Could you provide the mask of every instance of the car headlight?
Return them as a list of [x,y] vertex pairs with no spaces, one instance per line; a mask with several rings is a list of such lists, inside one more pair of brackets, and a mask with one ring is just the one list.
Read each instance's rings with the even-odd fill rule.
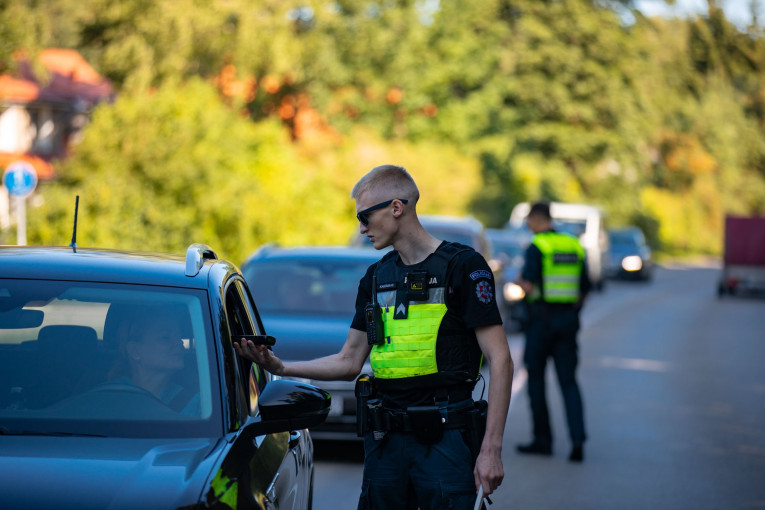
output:
[[519,301],[525,297],[525,292],[522,287],[514,283],[511,282],[504,284],[503,293],[506,301]]
[[636,255],[631,255],[633,256],[628,256],[622,259],[621,265],[624,270],[630,272],[639,271],[642,267],[642,261],[640,257]]

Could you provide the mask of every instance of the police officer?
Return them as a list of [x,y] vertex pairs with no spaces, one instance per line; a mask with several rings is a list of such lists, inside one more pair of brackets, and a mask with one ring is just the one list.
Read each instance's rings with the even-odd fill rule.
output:
[[552,227],[549,204],[541,202],[533,204],[527,217],[527,225],[535,235],[525,254],[525,264],[522,270],[519,283],[525,290],[529,307],[529,321],[525,328],[526,343],[524,355],[524,361],[528,374],[528,390],[533,422],[533,439],[531,443],[517,446],[519,453],[547,455],[552,455],[552,437],[545,391],[545,370],[548,357],[553,358],[564,402],[572,447],[569,460],[580,463],[583,459],[583,444],[586,438],[584,426],[582,399],[575,375],[578,359],[577,334],[579,327],[579,312],[590,287],[590,282],[586,271],[584,251],[577,238],[568,234],[556,232]]
[[[260,364],[274,374],[324,380],[353,380],[360,372],[368,355],[373,369],[376,393],[373,419],[365,436],[365,464],[359,508],[399,510],[418,506],[423,509],[473,508],[479,486],[487,496],[501,484],[504,474],[501,458],[502,441],[511,392],[513,364],[497,307],[492,273],[482,256],[466,246],[439,241],[424,230],[415,213],[420,191],[407,171],[400,166],[386,165],[373,168],[352,189],[361,230],[377,250],[392,246],[393,250],[369,268],[360,282],[356,302],[356,312],[345,343],[339,353],[312,361],[284,364],[270,351],[245,340],[234,346],[240,354]],[[485,417],[485,433],[472,452],[466,440],[467,417],[474,408],[472,393],[483,360],[489,363],[488,411]]]

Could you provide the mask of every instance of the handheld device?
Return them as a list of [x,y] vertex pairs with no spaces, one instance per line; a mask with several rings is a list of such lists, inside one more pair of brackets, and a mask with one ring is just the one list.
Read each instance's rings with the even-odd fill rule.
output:
[[260,345],[271,346],[275,345],[276,341],[275,337],[268,335],[251,335],[243,334],[241,335],[234,335],[238,338],[243,338],[251,341],[256,345]]
[[384,326],[382,322],[381,311],[379,304],[377,301],[377,294],[376,275],[372,275],[372,302],[365,307],[365,320],[366,324],[368,345],[380,345],[384,343]]

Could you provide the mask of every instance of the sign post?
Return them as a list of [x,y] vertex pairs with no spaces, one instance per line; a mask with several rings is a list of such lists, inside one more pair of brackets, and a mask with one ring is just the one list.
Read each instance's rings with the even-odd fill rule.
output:
[[15,203],[17,220],[17,245],[26,245],[26,199],[34,190],[37,184],[37,175],[33,166],[24,161],[17,161],[8,166],[5,171],[3,177],[3,183]]

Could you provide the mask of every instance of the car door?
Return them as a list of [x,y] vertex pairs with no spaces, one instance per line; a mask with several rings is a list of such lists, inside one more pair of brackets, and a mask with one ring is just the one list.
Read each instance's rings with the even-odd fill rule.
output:
[[[302,435],[303,431],[292,431],[256,436],[253,441],[255,447],[248,462],[249,466],[249,495],[252,502],[258,502],[260,507],[271,509],[291,509],[306,508],[308,484],[304,482],[304,463],[300,461],[306,454]],[[250,301],[249,293],[242,279],[236,278],[228,284],[226,291],[225,308],[229,331],[232,341],[237,339],[243,334],[265,334]],[[267,373],[259,366],[239,357],[236,368],[239,389],[244,397],[247,413],[254,417],[258,415],[258,396],[268,382]]]

